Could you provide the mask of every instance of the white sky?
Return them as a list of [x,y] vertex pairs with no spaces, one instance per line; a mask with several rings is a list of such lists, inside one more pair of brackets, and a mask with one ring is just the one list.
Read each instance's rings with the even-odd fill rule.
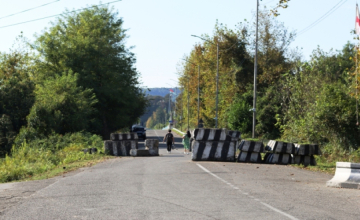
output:
[[[143,86],[151,88],[176,86],[177,77],[176,73],[177,67],[183,56],[189,54],[194,44],[200,41],[190,35],[212,34],[216,19],[230,28],[235,28],[235,25],[245,19],[252,20],[252,13],[256,8],[256,0],[123,0],[112,5],[124,20],[124,27],[128,29],[128,35],[127,46],[136,46],[133,50],[137,59],[136,66],[140,73]],[[304,58],[307,59],[311,53],[318,45],[327,52],[332,48],[340,50],[347,41],[355,42],[350,31],[354,29],[355,21],[355,0],[291,0],[287,9],[280,10],[281,15],[277,18],[291,30],[301,31],[325,14],[339,2],[341,6],[320,23],[306,32],[298,36],[292,46],[302,48]],[[50,26],[49,22],[55,19],[51,18],[4,28],[1,27],[17,23],[45,17],[62,13],[66,9],[78,9],[101,3],[97,0],[61,0],[43,7],[2,19],[2,17],[48,3],[56,0],[0,0],[0,51],[7,52],[22,30],[27,39],[34,40],[33,34],[42,32],[45,28]],[[260,2],[261,5],[274,6],[277,0],[265,0]],[[103,0],[102,3],[111,2],[115,0]]]

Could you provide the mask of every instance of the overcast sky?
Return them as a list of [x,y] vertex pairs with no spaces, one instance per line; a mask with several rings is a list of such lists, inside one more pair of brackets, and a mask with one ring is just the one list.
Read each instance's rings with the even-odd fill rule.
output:
[[[136,67],[141,74],[142,86],[150,88],[155,87],[167,87],[176,86],[177,77],[176,73],[177,67],[183,56],[188,54],[199,40],[190,35],[212,34],[216,20],[234,29],[236,24],[246,19],[253,20],[252,15],[256,8],[256,0],[122,0],[122,1],[111,4],[119,13],[124,20],[124,27],[128,29],[128,35],[127,46],[136,46],[133,50],[137,59]],[[355,42],[351,33],[355,24],[355,0],[291,0],[287,9],[281,9],[279,19],[291,30],[301,31],[324,16],[321,22],[299,35],[291,46],[302,48],[304,59],[308,59],[313,50],[318,46],[326,51],[331,49],[340,50],[347,41]],[[12,45],[15,39],[21,32],[32,41],[35,33],[41,33],[56,18],[50,18],[8,27],[5,26],[63,13],[65,9],[79,9],[100,3],[98,0],[0,0],[0,51],[7,52]],[[265,4],[269,8],[275,5],[277,0],[265,0],[260,2],[262,8]],[[49,4],[26,12],[21,12],[44,4]],[[116,0],[103,0],[101,3],[108,3]],[[15,14],[9,17],[4,16]]]

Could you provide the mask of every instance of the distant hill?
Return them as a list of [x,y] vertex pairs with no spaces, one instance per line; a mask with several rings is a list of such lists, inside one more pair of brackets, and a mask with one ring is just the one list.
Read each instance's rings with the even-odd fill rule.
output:
[[146,88],[146,91],[145,91],[147,95],[156,96],[160,96],[164,97],[169,94],[170,90],[171,89],[173,89],[175,93],[179,93],[180,91],[178,88],[176,92],[174,88],[150,88],[148,89],[150,90],[149,92]]

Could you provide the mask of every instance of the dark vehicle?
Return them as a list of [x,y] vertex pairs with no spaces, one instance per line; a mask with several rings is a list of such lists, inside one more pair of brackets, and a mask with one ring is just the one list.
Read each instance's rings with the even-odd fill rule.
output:
[[136,132],[139,138],[140,139],[144,139],[145,141],[146,137],[146,129],[142,126],[138,125],[134,125],[133,127],[132,125],[132,130],[130,131],[135,132]]

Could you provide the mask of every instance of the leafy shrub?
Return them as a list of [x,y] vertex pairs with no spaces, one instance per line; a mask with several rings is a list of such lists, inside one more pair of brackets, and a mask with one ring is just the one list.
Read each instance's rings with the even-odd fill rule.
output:
[[78,133],[66,134],[65,135],[53,134],[48,137],[50,138],[39,139],[35,139],[28,142],[24,141],[19,145],[14,145],[11,151],[11,156],[7,156],[2,160],[0,160],[0,182],[6,182],[24,179],[30,176],[48,171],[60,166],[78,161],[88,160],[100,158],[102,154],[84,154],[81,149],[88,148],[97,148],[99,153],[101,150],[103,142],[101,137],[97,135],[93,135],[89,133],[82,133]]

